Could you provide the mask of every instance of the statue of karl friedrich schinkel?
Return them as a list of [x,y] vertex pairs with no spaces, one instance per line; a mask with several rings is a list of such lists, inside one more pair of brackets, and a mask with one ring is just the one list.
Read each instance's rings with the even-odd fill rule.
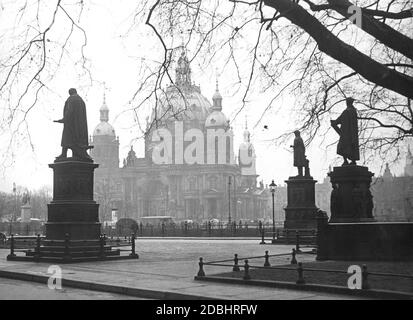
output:
[[354,99],[350,97],[346,99],[347,107],[342,113],[336,120],[331,120],[331,125],[340,136],[339,141],[337,147],[337,154],[341,155],[344,159],[343,165],[348,165],[348,159],[351,160],[351,165],[356,165],[356,161],[360,159],[359,148],[358,130],[357,115],[357,110],[353,105]]
[[62,154],[57,157],[56,160],[62,160],[67,159],[67,153],[68,149],[72,149],[73,158],[77,160],[86,161],[93,161],[91,157],[88,155],[87,150],[93,147],[88,145],[88,133],[86,111],[86,106],[84,101],[77,93],[76,89],[72,88],[69,91],[69,96],[65,103],[64,108],[63,119],[53,121],[64,124],[61,143],[62,149]]

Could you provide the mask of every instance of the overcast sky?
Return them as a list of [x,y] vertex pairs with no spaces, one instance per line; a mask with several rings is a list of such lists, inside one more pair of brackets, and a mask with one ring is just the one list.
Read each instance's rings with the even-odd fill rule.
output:
[[[132,142],[138,156],[143,156],[143,139],[133,140],[141,135],[131,113],[123,113],[132,106],[128,103],[141,80],[139,65],[140,58],[147,59],[159,53],[159,43],[148,27],[143,25],[129,35],[125,36],[134,8],[133,1],[100,1],[95,3],[83,13],[81,24],[87,33],[88,43],[85,49],[85,54],[91,63],[91,69],[94,81],[90,86],[86,75],[80,74],[67,58],[53,80],[48,84],[48,90],[44,90],[41,101],[29,115],[27,121],[33,147],[26,141],[14,147],[14,162],[1,172],[0,190],[11,192],[13,181],[32,190],[52,183],[52,170],[47,167],[61,151],[60,144],[62,125],[51,121],[61,118],[67,91],[70,87],[76,87],[86,103],[90,135],[99,121],[99,109],[102,103],[105,82],[107,104],[110,109],[110,122],[114,127],[120,140],[120,164],[127,153]],[[256,124],[271,97],[271,92],[255,92],[244,110],[234,119],[235,111],[241,100],[241,96],[232,94],[235,75],[229,70],[221,75],[221,65],[202,66],[196,59],[192,64],[193,80],[201,86],[201,91],[210,101],[215,90],[215,78],[218,71],[220,88],[223,99],[223,111],[233,122],[236,153],[239,144],[242,140],[246,117],[251,131],[251,138],[256,150],[259,180],[263,179],[265,184],[269,184],[273,178],[277,184],[283,184],[288,177],[296,174],[297,169],[292,166],[292,154],[288,144],[283,147],[276,147],[271,141],[275,136],[287,130],[294,132],[294,116],[285,107],[283,112],[268,112],[260,124]],[[325,178],[329,165],[340,164],[341,160],[335,155],[335,146],[328,148],[319,141],[315,141],[307,149],[312,175],[319,181]],[[12,14],[8,11],[13,7],[13,1],[0,1],[0,32],[8,28]],[[150,111],[148,107],[141,110],[138,114],[139,121],[143,124]],[[287,107],[293,103],[294,97],[285,97],[277,102]],[[62,37],[70,26],[62,24],[59,30],[60,34],[53,34],[57,38]],[[383,168],[381,162],[373,167],[376,177]],[[392,168],[395,173],[400,174],[402,164],[394,164]],[[1,46],[0,55],[7,54],[8,48]],[[82,37],[79,32],[73,39],[81,41]],[[1,150],[5,151],[5,141],[1,140]],[[332,135],[328,141],[334,141],[337,137]],[[291,133],[291,144],[294,137]]]

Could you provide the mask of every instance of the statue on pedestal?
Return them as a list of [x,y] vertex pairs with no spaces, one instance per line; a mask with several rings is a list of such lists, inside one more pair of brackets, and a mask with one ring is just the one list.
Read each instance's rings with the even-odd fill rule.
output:
[[26,190],[22,197],[22,205],[25,205],[30,204],[30,194],[28,190]]
[[331,125],[340,136],[340,138],[337,147],[337,154],[341,155],[344,159],[343,165],[348,165],[348,159],[351,160],[351,165],[356,165],[356,161],[360,159],[359,150],[358,130],[357,115],[357,111],[353,105],[354,99],[350,97],[346,99],[347,107],[342,113],[336,120],[331,120]]
[[300,131],[296,130],[297,131],[294,131],[295,136],[294,143],[289,147],[293,148],[294,156],[294,161],[293,165],[298,168],[298,176],[302,177],[303,175],[303,167],[306,169],[305,174],[309,176],[309,162],[305,155],[305,146],[303,141],[300,135]]
[[63,119],[53,121],[64,124],[61,143],[62,149],[62,154],[57,157],[56,160],[62,160],[67,159],[67,153],[68,149],[71,149],[73,154],[73,158],[84,161],[93,161],[86,151],[92,147],[88,145],[88,133],[86,111],[86,106],[82,98],[77,93],[76,89],[72,88],[69,91],[69,96],[65,103],[64,108]]

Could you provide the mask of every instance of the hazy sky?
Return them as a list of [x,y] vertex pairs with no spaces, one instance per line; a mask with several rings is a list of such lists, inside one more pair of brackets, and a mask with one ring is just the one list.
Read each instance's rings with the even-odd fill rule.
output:
[[[25,140],[14,147],[13,163],[1,172],[0,190],[11,191],[13,182],[33,189],[52,184],[52,171],[48,166],[60,152],[60,144],[62,125],[51,121],[61,118],[67,91],[70,87],[76,87],[86,103],[90,135],[99,121],[99,112],[102,102],[105,82],[107,104],[110,109],[110,121],[120,139],[120,164],[127,153],[132,142],[139,157],[143,155],[143,139],[133,140],[141,135],[131,113],[123,113],[134,105],[128,104],[141,79],[139,65],[140,58],[148,59],[159,54],[159,43],[149,28],[143,25],[129,35],[125,36],[135,6],[133,1],[98,1],[84,11],[81,24],[87,33],[88,44],[85,48],[85,53],[91,64],[93,82],[91,86],[86,76],[77,72],[77,68],[70,63],[72,57],[76,56],[76,43],[72,47],[74,51],[67,53],[69,57],[61,67],[44,91],[39,103],[29,115],[27,121],[33,147]],[[202,66],[196,59],[192,64],[193,80],[201,86],[201,91],[210,101],[215,90],[215,79],[218,69],[220,89],[223,99],[223,111],[233,122],[236,151],[242,139],[246,117],[251,131],[251,139],[256,149],[257,161],[257,172],[267,185],[273,178],[277,184],[281,184],[291,175],[296,175],[296,169],[292,165],[292,154],[288,144],[283,147],[276,147],[271,141],[275,136],[287,130],[294,132],[294,114],[288,113],[288,106],[293,103],[294,97],[285,97],[276,102],[285,107],[283,112],[268,112],[262,122],[254,128],[257,122],[271,97],[271,92],[257,92],[252,96],[243,112],[234,119],[234,113],[241,100],[240,94],[234,94],[233,87],[235,77],[229,68],[221,74],[221,65]],[[315,141],[307,149],[312,174],[316,180],[322,180],[326,175],[329,165],[342,163],[335,153],[335,146],[326,149],[327,142]],[[0,1],[0,32],[8,27],[9,11],[13,2]],[[62,24],[59,28],[59,32],[51,36],[61,40],[68,31],[69,25]],[[139,121],[144,124],[150,110],[149,105],[138,113]],[[383,164],[379,163],[373,168],[377,176]],[[401,165],[393,165],[394,173],[400,173]],[[82,34],[76,33],[74,40],[82,41]],[[2,46],[0,55],[7,54],[8,49]],[[5,144],[3,139],[0,146],[4,153]],[[334,141],[337,137],[332,135],[327,141]],[[263,129],[264,124],[269,129]]]

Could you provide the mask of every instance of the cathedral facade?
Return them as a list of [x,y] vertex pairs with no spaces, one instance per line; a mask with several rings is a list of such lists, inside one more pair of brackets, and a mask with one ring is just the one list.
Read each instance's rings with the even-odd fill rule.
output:
[[171,216],[178,220],[206,221],[214,218],[223,221],[266,219],[272,215],[271,194],[262,182],[257,186],[256,159],[254,147],[250,140],[250,132],[245,124],[244,141],[240,146],[237,154],[234,153],[233,139],[234,133],[223,110],[223,100],[216,82],[216,90],[212,97],[212,104],[201,92],[201,88],[192,82],[189,62],[184,51],[178,61],[175,71],[176,76],[174,84],[166,87],[163,94],[157,101],[147,122],[144,140],[145,153],[143,158],[138,158],[132,146],[127,156],[119,167],[119,139],[115,134],[115,130],[109,122],[109,110],[104,99],[100,112],[100,122],[95,129],[89,143],[95,147],[91,151],[92,158],[100,166],[95,172],[95,197],[100,205],[100,221],[111,221],[111,214],[116,210],[118,218],[129,218],[136,219],[147,216]]

